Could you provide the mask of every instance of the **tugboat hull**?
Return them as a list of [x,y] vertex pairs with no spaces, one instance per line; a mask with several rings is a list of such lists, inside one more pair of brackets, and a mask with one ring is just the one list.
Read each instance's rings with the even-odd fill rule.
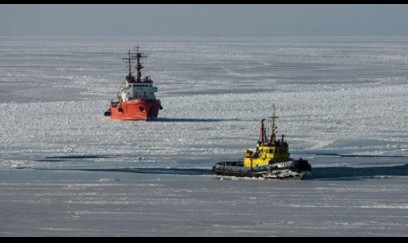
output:
[[248,177],[251,178],[278,179],[303,179],[304,176],[311,171],[311,167],[307,160],[298,159],[298,160],[279,163],[275,163],[260,167],[254,168],[250,168],[244,167],[244,163],[239,161],[227,162],[220,162],[215,164],[212,169],[217,175],[222,176]]

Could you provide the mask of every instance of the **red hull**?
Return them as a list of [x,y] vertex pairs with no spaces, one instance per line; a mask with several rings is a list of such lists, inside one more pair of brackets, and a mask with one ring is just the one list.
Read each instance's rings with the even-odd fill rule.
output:
[[111,118],[119,120],[146,120],[153,121],[157,119],[159,111],[161,108],[161,104],[160,100],[151,100],[135,99],[137,100],[132,100],[120,103],[112,103],[109,110]]

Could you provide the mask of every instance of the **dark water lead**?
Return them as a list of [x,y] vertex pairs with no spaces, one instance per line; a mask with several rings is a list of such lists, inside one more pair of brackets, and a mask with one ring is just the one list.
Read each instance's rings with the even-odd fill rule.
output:
[[[334,180],[343,179],[347,180],[352,179],[357,179],[363,177],[386,176],[408,176],[408,163],[404,165],[387,167],[363,167],[359,168],[349,167],[325,167],[313,168],[311,173],[305,176],[304,179],[308,180]],[[152,174],[184,175],[216,175],[211,169],[185,168],[106,168],[102,169],[94,168],[89,168],[85,169],[81,168],[53,169],[45,168],[36,168],[36,170],[57,170],[80,171],[109,172],[124,172],[129,173]],[[29,169],[27,168],[18,168],[21,169]]]

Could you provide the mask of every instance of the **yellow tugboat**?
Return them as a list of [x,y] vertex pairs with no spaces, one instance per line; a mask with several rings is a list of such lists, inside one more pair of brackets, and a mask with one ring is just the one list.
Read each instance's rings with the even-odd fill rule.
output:
[[311,172],[311,166],[308,161],[301,158],[297,160],[290,159],[289,146],[283,134],[280,139],[276,140],[277,128],[274,121],[278,118],[275,113],[275,107],[273,104],[273,114],[270,118],[271,130],[271,135],[268,141],[264,124],[265,119],[261,119],[260,137],[256,149],[251,149],[245,150],[243,161],[233,161],[216,163],[213,167],[213,171],[218,175],[225,176],[248,177],[285,179],[286,178],[302,179],[306,173]]

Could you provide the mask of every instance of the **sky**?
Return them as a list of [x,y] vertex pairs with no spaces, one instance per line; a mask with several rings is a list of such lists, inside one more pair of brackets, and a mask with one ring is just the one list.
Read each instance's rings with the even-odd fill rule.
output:
[[17,35],[47,35],[92,36],[401,36],[408,35],[408,5],[287,5],[283,4],[261,5],[250,4],[244,5],[217,5],[205,4],[177,5],[161,4],[149,5],[143,4],[123,5],[34,5],[0,4],[0,36]]

